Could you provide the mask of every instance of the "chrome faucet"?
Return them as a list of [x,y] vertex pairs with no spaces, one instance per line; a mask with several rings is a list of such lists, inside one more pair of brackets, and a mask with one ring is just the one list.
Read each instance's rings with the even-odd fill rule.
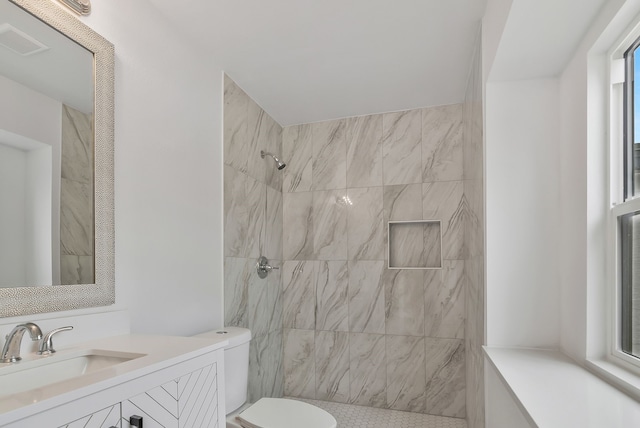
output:
[[6,341],[1,354],[0,355],[0,363],[13,363],[21,360],[20,353],[20,349],[23,335],[25,331],[28,331],[32,340],[36,341],[42,338],[42,331],[36,324],[29,322],[17,325],[6,337]]

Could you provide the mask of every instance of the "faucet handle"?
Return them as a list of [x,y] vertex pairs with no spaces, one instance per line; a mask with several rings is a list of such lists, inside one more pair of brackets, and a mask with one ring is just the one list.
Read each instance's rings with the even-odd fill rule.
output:
[[53,346],[52,339],[54,335],[60,332],[65,331],[71,330],[74,328],[71,326],[66,326],[64,327],[57,328],[47,333],[42,339],[39,344],[39,348],[37,354],[38,355],[48,355],[52,354],[56,352]]
[[274,270],[277,270],[281,268],[274,266],[269,265],[269,261],[265,256],[261,256],[258,261],[256,267],[258,275],[261,279],[264,279],[268,274]]

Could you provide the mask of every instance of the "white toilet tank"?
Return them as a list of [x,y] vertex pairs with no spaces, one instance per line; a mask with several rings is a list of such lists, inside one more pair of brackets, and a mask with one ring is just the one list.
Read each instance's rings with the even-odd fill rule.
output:
[[238,327],[226,327],[221,330],[212,331],[196,335],[202,337],[218,337],[223,336],[229,343],[224,351],[224,361],[226,414],[231,413],[241,407],[247,400],[248,373],[249,363],[249,351],[250,347],[251,333],[249,329]]

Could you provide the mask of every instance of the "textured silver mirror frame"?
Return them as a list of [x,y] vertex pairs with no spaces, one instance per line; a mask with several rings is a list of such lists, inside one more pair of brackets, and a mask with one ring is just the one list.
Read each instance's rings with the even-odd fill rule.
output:
[[113,164],[114,142],[114,46],[100,35],[63,9],[50,1],[36,0],[9,0],[64,34],[94,53],[95,87],[95,181],[94,189],[95,217],[95,284],[62,285],[48,286],[33,286],[10,288],[0,288],[0,317],[7,317],[111,305],[115,303],[114,198],[114,173]]

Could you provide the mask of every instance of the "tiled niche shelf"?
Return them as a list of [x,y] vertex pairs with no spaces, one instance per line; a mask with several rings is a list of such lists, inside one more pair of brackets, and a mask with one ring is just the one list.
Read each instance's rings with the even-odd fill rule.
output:
[[442,243],[441,220],[416,220],[414,221],[388,221],[388,227],[387,256],[389,269],[442,269]]

